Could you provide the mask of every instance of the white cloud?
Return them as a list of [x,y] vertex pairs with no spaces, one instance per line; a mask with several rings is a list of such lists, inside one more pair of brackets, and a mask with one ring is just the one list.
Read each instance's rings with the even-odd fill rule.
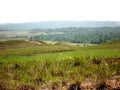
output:
[[116,21],[120,21],[120,15],[119,10],[120,6],[119,3],[120,1],[118,0],[0,0],[0,23],[21,22],[26,22],[39,21],[62,20],[72,20],[76,21],[87,20],[93,20]]

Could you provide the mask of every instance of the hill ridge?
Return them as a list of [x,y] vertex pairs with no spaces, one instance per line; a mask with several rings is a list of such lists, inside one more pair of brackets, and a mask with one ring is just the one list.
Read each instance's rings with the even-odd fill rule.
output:
[[118,21],[47,21],[45,22],[35,22],[21,23],[12,23],[0,24],[0,29],[6,29],[10,30],[14,29],[16,30],[20,30],[31,29],[29,30],[33,29],[40,28],[46,29],[47,28],[60,28],[75,27],[113,27],[120,26],[120,22]]

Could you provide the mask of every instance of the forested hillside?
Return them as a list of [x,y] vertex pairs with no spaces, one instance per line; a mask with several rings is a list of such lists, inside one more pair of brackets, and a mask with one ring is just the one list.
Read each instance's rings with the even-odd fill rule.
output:
[[93,27],[67,27],[69,28],[64,28],[48,29],[43,29],[39,28],[41,29],[24,30],[0,30],[0,38],[1,40],[8,39],[20,39],[37,40],[54,41],[60,42],[64,42],[79,43],[87,43],[98,44],[104,42],[116,40],[120,39],[120,27],[95,27],[97,28]]
[[[120,27],[109,27],[93,28],[83,28],[69,27],[71,28],[67,28],[53,29],[43,29],[45,30],[37,29],[33,30],[30,32],[32,36],[31,38],[37,40],[45,40],[56,41],[65,42],[80,43],[92,43],[96,44],[109,41],[120,39]],[[36,35],[41,32],[42,32],[44,32],[40,35]]]

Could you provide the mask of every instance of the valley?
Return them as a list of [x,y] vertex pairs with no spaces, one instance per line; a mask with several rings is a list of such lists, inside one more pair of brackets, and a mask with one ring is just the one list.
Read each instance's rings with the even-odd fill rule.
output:
[[82,22],[43,22],[39,23],[39,22],[15,24],[0,24],[0,90],[119,90],[120,88],[120,29],[119,22],[110,22],[102,21],[104,22],[87,21]]

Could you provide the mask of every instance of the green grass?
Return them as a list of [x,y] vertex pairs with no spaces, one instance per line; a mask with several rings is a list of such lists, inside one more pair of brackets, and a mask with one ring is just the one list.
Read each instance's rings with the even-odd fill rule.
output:
[[38,54],[47,53],[59,52],[70,51],[76,50],[80,47],[71,46],[71,45],[58,44],[56,45],[43,45],[37,46],[39,45],[35,46],[34,44],[34,46],[30,46],[19,48],[14,48],[16,49],[11,48],[3,50],[0,50],[0,57],[11,56],[17,56],[15,55],[20,56],[30,56],[34,54]]
[[19,60],[23,61],[27,61],[36,60],[34,61],[38,60],[36,61],[43,60],[51,60],[60,59],[64,58],[77,56],[82,57],[88,56],[91,57],[95,57],[93,56],[98,57],[96,56],[101,57],[113,57],[111,58],[118,57],[116,58],[120,57],[120,53],[119,55],[120,51],[120,49],[104,49],[100,50],[99,49],[95,50],[83,50],[75,51],[61,52],[47,53],[38,54],[28,55],[26,57],[25,53],[22,57],[22,55],[17,55],[16,57],[16,55],[1,57],[0,60],[6,62],[11,61],[11,62],[15,61],[19,61]]
[[117,44],[116,43],[111,46],[111,44],[102,45],[85,47],[73,46],[65,44],[45,45],[41,46],[37,46],[35,45],[27,47],[23,47],[24,45],[22,47],[18,48],[11,48],[3,50],[4,49],[0,50],[0,66],[1,70],[0,71],[0,89],[2,88],[6,88],[12,90],[18,90],[20,87],[25,85],[36,88],[41,87],[50,87],[56,83],[59,87],[63,82],[70,83],[74,82],[81,83],[84,79],[88,78],[92,78],[98,81],[104,81],[108,79],[114,75],[120,75],[120,62],[119,64],[120,56],[120,48],[118,47],[112,47]]

